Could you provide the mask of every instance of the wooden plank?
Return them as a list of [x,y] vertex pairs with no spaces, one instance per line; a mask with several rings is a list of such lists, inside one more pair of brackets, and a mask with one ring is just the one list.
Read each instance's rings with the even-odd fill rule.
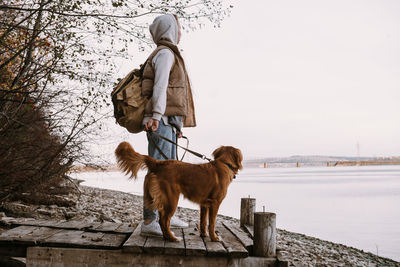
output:
[[186,250],[186,255],[189,256],[203,256],[207,254],[207,251],[203,240],[200,236],[200,234],[197,228],[192,226],[188,226],[190,227],[183,229],[184,238]]
[[[55,246],[66,247],[99,248],[116,249],[120,247],[125,239],[125,235],[121,234],[107,234],[99,232],[86,232],[78,230],[63,230],[59,232],[48,238],[45,239],[40,243],[44,246]],[[116,235],[113,238],[112,235]]]
[[125,234],[106,233],[105,233],[102,238],[101,245],[102,247],[111,248],[120,248],[126,239],[127,234]]
[[165,242],[164,237],[147,237],[146,243],[145,243],[143,248],[144,250],[144,252],[151,254],[156,254],[161,255],[159,254],[164,254],[164,250]]
[[0,233],[0,241],[11,242],[18,240],[23,236],[31,233],[38,227],[34,226],[28,226],[22,225],[24,226],[19,226],[15,228]]
[[81,230],[90,225],[92,224],[89,222],[80,221],[74,220],[69,220],[71,221],[66,221],[62,222],[56,226],[59,228],[70,229]]
[[56,227],[60,224],[64,222],[65,222],[65,220],[59,221],[61,220],[50,220],[42,219],[24,218],[15,218],[15,219],[12,224],[15,225],[20,225],[37,226],[52,227]]
[[27,253],[27,267],[34,267],[67,266],[110,266],[114,267],[137,266],[198,266],[216,267],[249,266],[275,266],[266,264],[265,258],[254,258],[249,261],[250,258],[240,258],[232,259],[225,257],[203,257],[189,256],[167,255],[155,255],[144,253],[140,254],[124,253],[118,250],[79,249],[69,248],[55,248],[29,247]]
[[93,228],[94,231],[109,232],[113,232],[122,224],[110,222],[103,222],[95,228]]
[[248,225],[244,225],[243,227],[250,235],[250,237],[254,239],[254,226]]
[[30,243],[31,242],[35,244],[40,244],[41,241],[52,236],[53,235],[63,230],[61,229],[52,228],[46,227],[36,227],[32,232],[23,236],[21,236],[19,241],[24,242]]
[[90,223],[89,223],[82,228],[81,230],[88,231],[94,231],[94,229],[101,225],[101,222],[92,222]]
[[221,224],[218,223],[216,226],[216,230],[217,230],[222,243],[228,252],[230,257],[235,258],[239,258],[248,257],[249,254],[247,250],[231,232]]
[[122,247],[122,251],[124,252],[137,253],[141,253],[143,252],[143,248],[147,238],[143,236],[140,235],[141,231],[141,223],[140,223],[133,232],[123,245]]
[[56,248],[34,247],[28,247],[27,252],[26,266],[31,267],[69,266],[110,266],[114,267],[137,266],[195,266],[218,267],[249,266],[277,267],[276,259],[272,258],[251,257],[243,258],[213,257],[180,256],[176,255],[154,255],[145,253],[139,254],[123,253],[119,250],[80,249],[72,248]]
[[170,242],[166,241],[165,244],[164,254],[173,255],[185,255],[185,244],[183,238],[183,230],[180,228],[176,228],[172,230],[175,234],[175,236],[182,239],[180,242]]
[[1,217],[0,220],[1,223],[5,225],[18,225],[18,222],[21,221],[27,221],[30,220],[28,221],[36,220],[33,218],[22,218],[6,217]]
[[116,233],[120,233],[131,234],[134,232],[135,228],[136,227],[132,226],[130,225],[132,224],[124,223],[122,224],[116,229],[115,230]]
[[223,221],[223,225],[237,238],[248,251],[251,255],[252,252],[253,246],[253,240],[248,233],[244,232],[239,226],[232,223],[224,222]]
[[218,257],[222,256],[227,256],[228,254],[228,252],[224,247],[221,242],[214,242],[208,237],[203,237],[203,241],[204,241],[207,252],[207,256]]

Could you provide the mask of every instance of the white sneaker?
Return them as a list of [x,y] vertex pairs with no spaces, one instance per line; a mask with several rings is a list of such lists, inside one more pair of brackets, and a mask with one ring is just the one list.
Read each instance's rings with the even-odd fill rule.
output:
[[170,227],[173,228],[187,228],[189,226],[188,223],[185,222],[181,220],[177,217],[175,215],[171,217],[170,223]]
[[151,223],[147,224],[147,225],[142,222],[141,227],[141,235],[144,236],[151,236],[162,237],[163,235],[161,228],[157,220],[153,220]]

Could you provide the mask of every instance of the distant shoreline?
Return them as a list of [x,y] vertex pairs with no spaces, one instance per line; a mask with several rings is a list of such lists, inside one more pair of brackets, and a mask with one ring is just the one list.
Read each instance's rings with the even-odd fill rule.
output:
[[[355,166],[371,166],[400,165],[400,161],[381,161],[367,160],[365,161],[337,161],[315,162],[259,162],[243,163],[244,167],[251,168],[277,168],[300,167],[321,167],[325,166],[330,167]],[[73,166],[70,171],[70,173],[93,172],[106,172],[121,171],[117,165],[108,165],[106,166]]]
[[385,165],[400,165],[400,161],[361,161],[339,161],[332,166],[368,166]]

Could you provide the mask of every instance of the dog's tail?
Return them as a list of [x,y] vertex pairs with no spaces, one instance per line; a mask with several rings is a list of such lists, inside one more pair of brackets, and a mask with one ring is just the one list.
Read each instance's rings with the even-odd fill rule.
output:
[[116,156],[118,165],[126,174],[130,174],[130,178],[137,178],[138,171],[141,169],[151,168],[155,163],[154,159],[148,156],[142,155],[134,151],[134,150],[130,144],[126,142],[120,143],[115,151]]

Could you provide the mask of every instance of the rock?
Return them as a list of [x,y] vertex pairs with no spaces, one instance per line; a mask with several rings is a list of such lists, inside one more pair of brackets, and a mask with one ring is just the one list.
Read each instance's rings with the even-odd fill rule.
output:
[[14,217],[10,217],[4,216],[5,217],[1,217],[0,220],[1,224],[7,225],[11,225],[15,220],[15,218]]
[[112,217],[112,221],[116,223],[120,223],[119,224],[123,222],[117,219],[113,218]]
[[56,214],[57,213],[53,210],[37,209],[36,211],[41,214],[51,216]]
[[77,212],[71,211],[66,211],[64,214],[65,218],[68,220],[76,216],[77,214]]

